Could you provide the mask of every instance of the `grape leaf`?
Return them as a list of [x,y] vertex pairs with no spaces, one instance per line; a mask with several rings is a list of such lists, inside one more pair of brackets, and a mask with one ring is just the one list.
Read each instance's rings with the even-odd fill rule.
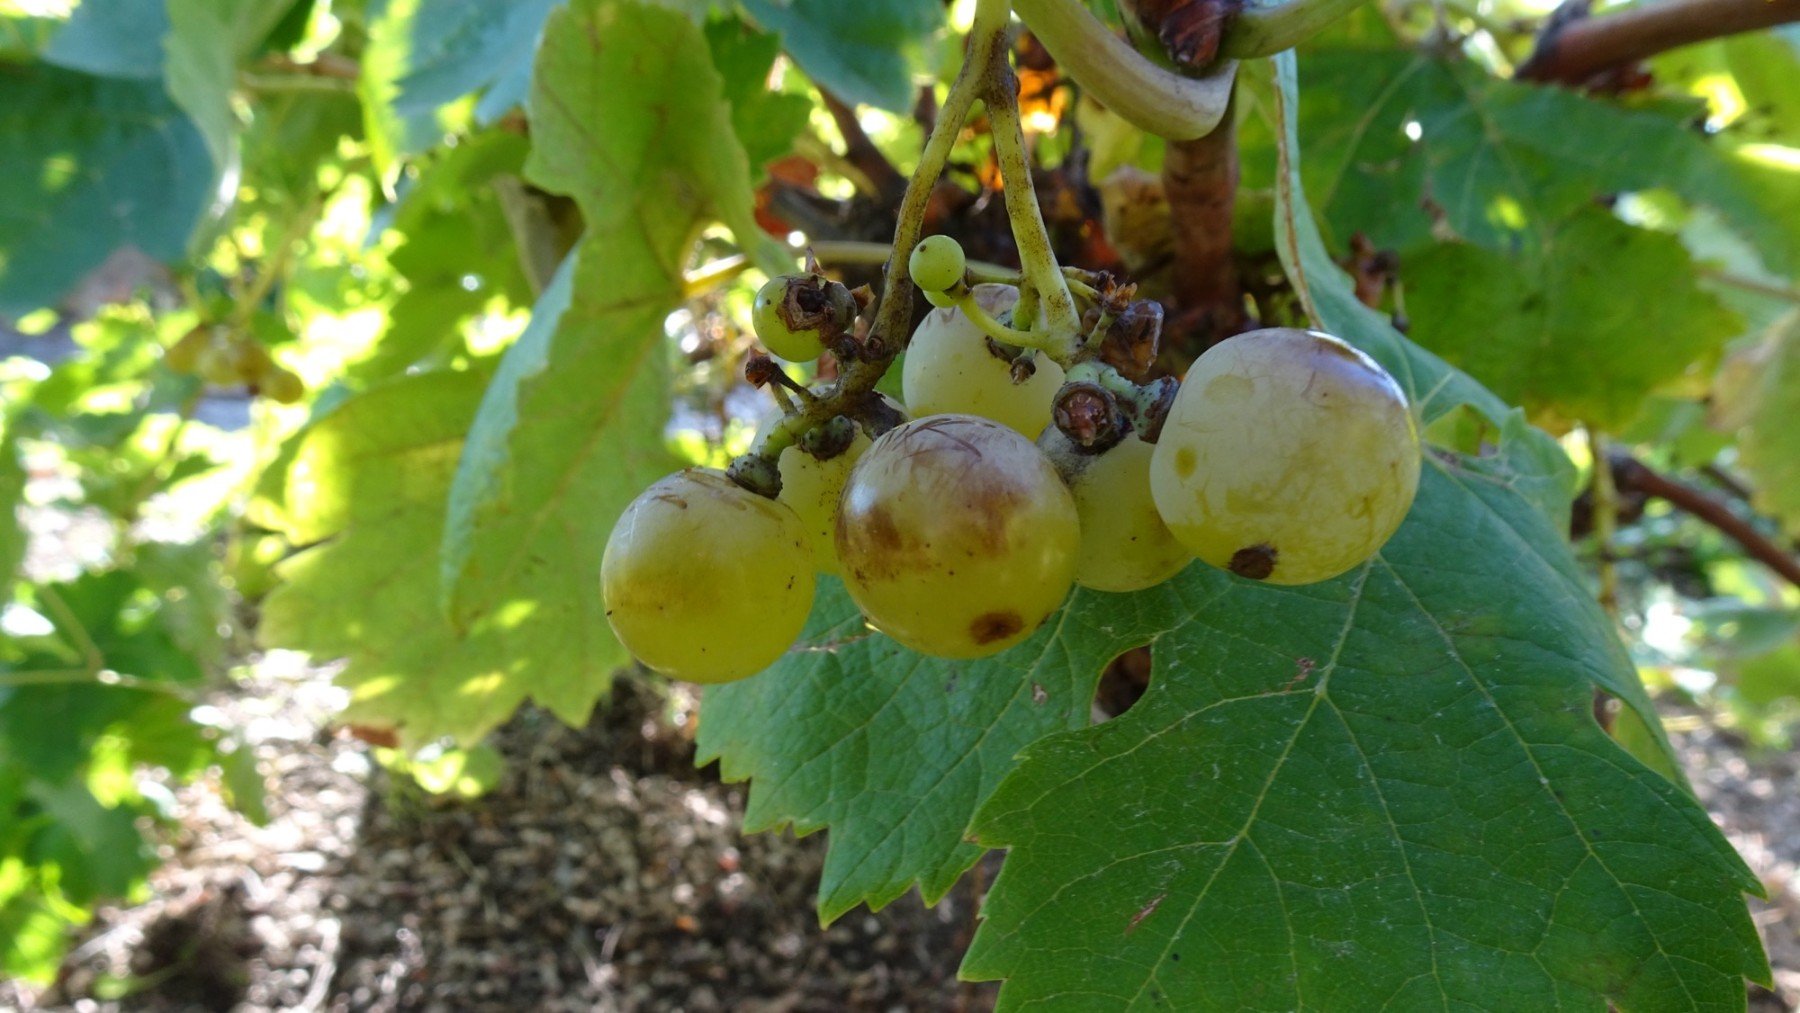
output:
[[366,18],[368,36],[355,89],[363,107],[364,129],[375,165],[384,176],[392,176],[401,159],[426,149],[444,133],[439,123],[439,106],[416,105],[402,110],[396,101],[401,91],[400,83],[410,71],[413,26],[430,7],[429,0],[369,0]]
[[1544,248],[1548,260],[1505,254],[1466,243],[1442,243],[1406,257],[1407,309],[1420,340],[1481,379],[1503,398],[1615,429],[1630,422],[1651,390],[1682,375],[1693,363],[1715,358],[1724,343],[1741,332],[1741,321],[1711,294],[1700,289],[1689,256],[1675,236],[1628,226],[1602,209],[1585,209],[1562,222]]
[[389,254],[389,264],[406,280],[406,289],[389,311],[387,328],[371,356],[353,369],[356,375],[369,378],[384,377],[464,342],[463,322],[485,311],[497,297],[519,307],[532,303],[533,296],[496,191],[496,178],[512,178],[521,168],[530,145],[525,139],[506,131],[492,130],[466,136],[455,147],[420,160],[388,228],[405,239]]
[[1731,171],[1725,152],[1692,130],[1682,111],[1663,106],[1628,108],[1567,89],[1500,80],[1465,60],[1446,60],[1402,50],[1361,46],[1310,51],[1304,77],[1315,107],[1304,115],[1309,144],[1307,167],[1316,182],[1314,203],[1339,238],[1361,231],[1379,246],[1407,250],[1431,239],[1434,222],[1465,241],[1508,254],[1548,245],[1559,223],[1600,196],[1653,187],[1669,188],[1693,204],[1712,207],[1756,245],[1773,267],[1800,259],[1800,246],[1772,219],[1756,188]]
[[139,0],[82,0],[49,43],[43,54],[46,61],[71,70],[106,77],[157,79],[162,76],[164,61],[163,43],[171,25],[165,3]]
[[117,249],[128,244],[162,260],[180,257],[213,194],[214,168],[200,133],[154,82],[100,78],[42,65],[14,68],[0,77],[0,178],[9,181],[0,190],[0,315],[19,316],[59,300],[77,281]]
[[1756,479],[1755,507],[1780,519],[1789,532],[1800,536],[1800,311],[1794,311],[1773,325],[1751,358],[1758,376],[1737,407],[1748,425],[1740,434],[1739,445],[1742,464]]
[[405,74],[397,81],[396,107],[404,112],[426,112],[488,87],[509,75],[517,65],[529,69],[540,32],[550,12],[562,0],[534,0],[498,5],[482,0],[449,0],[430,4],[410,20],[410,52]]
[[706,691],[697,743],[699,763],[719,759],[725,780],[753,782],[743,825],[750,832],[791,824],[802,834],[829,826],[832,831],[819,896],[820,917],[831,921],[863,901],[878,909],[918,884],[929,902],[941,897],[981,853],[963,839],[968,817],[1011,767],[1014,754],[1037,737],[1086,724],[1098,675],[1114,656],[1145,641],[1168,618],[1118,596],[1079,591],[1070,605],[1027,641],[993,659],[958,663],[916,655],[868,629],[839,582],[825,577],[800,647],[758,677]]
[[760,178],[766,163],[789,151],[797,134],[807,126],[813,103],[804,95],[771,90],[765,83],[780,51],[780,38],[756,31],[741,21],[720,19],[707,23],[706,32],[714,63],[724,81],[724,92],[731,104],[733,128],[746,153],[754,177]]
[[896,112],[905,112],[914,102],[910,57],[943,22],[944,10],[939,0],[863,0],[853,5],[830,0],[744,0],[743,6],[760,25],[781,35],[787,51],[812,80],[850,104],[869,104]]
[[[1108,724],[1034,743],[971,825],[980,844],[1011,849],[963,969],[970,978],[1003,978],[1001,1009],[1059,1002],[1104,1007],[1340,1009],[1398,1007],[1645,1009],[1744,1008],[1742,977],[1768,973],[1740,892],[1760,887],[1690,795],[1625,754],[1591,719],[1591,687],[1636,679],[1607,619],[1587,593],[1557,528],[1484,458],[1430,454],[1410,518],[1372,562],[1340,579],[1306,588],[1271,588],[1195,567],[1167,591],[1182,622],[1157,640],[1151,689],[1133,709]],[[1277,107],[1287,148],[1295,148],[1293,55],[1278,57]],[[1295,170],[1286,172],[1282,218],[1308,218]],[[1287,251],[1327,275],[1322,244],[1302,243]],[[1071,831],[1075,825],[1112,827],[1107,835]]]
[[1670,236],[1630,227],[1594,205],[1598,198],[1635,188],[1667,186],[1691,203],[1712,207],[1774,263],[1788,262],[1800,247],[1800,232],[1785,230],[1770,198],[1741,169],[1726,144],[1705,141],[1688,126],[1688,110],[1655,105],[1627,108],[1564,90],[1497,80],[1471,64],[1395,50],[1386,31],[1372,31],[1357,44],[1334,42],[1309,59],[1304,76],[1315,101],[1303,116],[1309,139],[1306,168],[1320,184],[1314,203],[1339,238],[1359,232],[1400,253],[1407,308],[1420,340],[1506,397],[1542,412],[1614,426],[1628,422],[1649,392],[1717,351],[1741,326],[1698,282],[1690,259]]
[[596,690],[588,673],[533,663],[544,642],[555,635],[530,607],[511,609],[461,631],[450,624],[437,606],[437,549],[443,529],[443,505],[468,429],[489,378],[479,373],[439,371],[398,378],[346,401],[306,432],[289,467],[281,521],[292,544],[319,543],[280,564],[283,585],[267,598],[259,634],[264,644],[309,651],[316,657],[348,659],[339,681],[353,692],[346,721],[397,728],[411,748],[447,736],[474,743],[531,695],[572,723],[585,719]]
[[519,664],[560,670],[590,687],[590,705],[626,658],[606,622],[596,586],[599,562],[612,522],[639,491],[672,466],[659,434],[668,410],[665,317],[682,299],[682,269],[697,228],[712,216],[723,220],[747,246],[763,241],[752,220],[748,165],[732,134],[729,112],[701,30],[683,15],[647,5],[586,0],[557,11],[546,28],[529,108],[534,144],[526,175],[548,190],[574,196],[589,228],[569,267],[569,306],[510,348],[478,414],[453,486],[441,550],[443,593],[459,628],[523,609],[551,631],[522,649]]
[[240,124],[231,104],[240,60],[249,55],[289,9],[294,0],[167,0],[167,15],[170,27],[165,47],[164,74],[169,95],[186,111],[205,137],[215,164],[223,170],[233,159],[233,143]]

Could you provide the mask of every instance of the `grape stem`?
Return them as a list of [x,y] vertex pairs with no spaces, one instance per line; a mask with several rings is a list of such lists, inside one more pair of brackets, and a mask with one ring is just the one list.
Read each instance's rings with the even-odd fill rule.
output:
[[960,284],[957,289],[943,293],[943,298],[962,312],[969,321],[988,337],[1002,344],[1025,348],[1045,349],[1049,335],[1009,327],[990,315],[974,296],[971,288]]
[[[1226,113],[1236,64],[1225,63],[1202,77],[1190,78],[1156,64],[1111,31],[1078,0],[1016,0],[1019,15],[1063,69],[1097,99],[1132,124],[1151,133],[1174,140],[1194,139],[1212,132]],[[1254,31],[1257,36],[1283,34],[1262,26]],[[1308,0],[1312,7],[1344,0]],[[1290,13],[1280,19],[1285,23],[1295,20]]]
[[[787,247],[794,256],[803,257],[809,253],[822,263],[829,265],[885,265],[892,249],[891,244],[869,241],[820,239],[807,241]],[[748,257],[740,253],[726,256],[699,266],[683,277],[683,298],[696,298],[735,280],[754,266]],[[966,271],[974,283],[1021,284],[1021,272],[995,263],[971,260],[966,263]],[[1098,273],[1071,266],[1063,266],[1062,271],[1071,291],[1077,298],[1098,302],[1099,294],[1095,286],[1101,282]]]
[[1021,305],[1029,305],[1027,286],[1036,293],[1040,318],[1032,330],[1041,332],[1032,343],[1064,366],[1071,364],[1081,351],[1080,314],[1060,268],[1033,187],[1021,120],[1016,100],[1017,80],[1003,53],[989,65],[984,93],[1003,180],[1003,192],[1022,267]]

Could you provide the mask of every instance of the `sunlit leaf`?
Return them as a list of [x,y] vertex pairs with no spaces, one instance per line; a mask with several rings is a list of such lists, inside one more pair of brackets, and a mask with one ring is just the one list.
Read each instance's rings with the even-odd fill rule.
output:
[[612,637],[597,590],[598,563],[612,522],[634,496],[672,466],[660,436],[667,409],[667,355],[664,320],[682,298],[682,271],[697,227],[709,218],[721,219],[754,250],[767,246],[751,219],[749,168],[742,150],[731,139],[730,112],[701,31],[682,15],[640,4],[587,2],[556,13],[546,29],[530,111],[535,145],[526,173],[542,187],[571,195],[582,208],[589,232],[535,312],[533,326],[507,354],[477,417],[451,495],[443,549],[443,588],[456,624],[466,626],[523,610],[554,631],[535,640],[518,664],[558,671],[579,691],[546,702],[570,720],[579,720],[627,656]]

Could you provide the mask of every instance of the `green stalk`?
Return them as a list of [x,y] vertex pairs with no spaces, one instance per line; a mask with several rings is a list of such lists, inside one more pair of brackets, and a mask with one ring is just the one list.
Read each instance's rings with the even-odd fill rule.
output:
[[[1080,0],[1016,0],[1014,7],[1064,71],[1112,111],[1147,132],[1175,140],[1192,140],[1212,132],[1226,115],[1235,71],[1234,64],[1226,63],[1203,77],[1189,78],[1176,73],[1148,59],[1091,14]],[[1342,3],[1346,0],[1307,0],[1311,2]],[[1255,28],[1255,33],[1266,34],[1267,28]]]
[[1003,60],[992,71],[986,99],[993,137],[1002,172],[1004,198],[1021,262],[1023,281],[1038,293],[1038,326],[1033,327],[1042,337],[1031,343],[1043,348],[1058,364],[1069,365],[1081,350],[1080,315],[1053,250],[1051,239],[1044,224],[1032,182],[1017,102],[1014,76]]

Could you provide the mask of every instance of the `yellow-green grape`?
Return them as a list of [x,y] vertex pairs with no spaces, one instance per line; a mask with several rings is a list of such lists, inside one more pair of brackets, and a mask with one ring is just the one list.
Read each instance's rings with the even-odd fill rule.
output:
[[1099,454],[1086,454],[1053,426],[1040,437],[1039,446],[1058,469],[1070,489],[1080,518],[1081,542],[1074,582],[1082,586],[1102,591],[1127,592],[1150,588],[1173,577],[1193,559],[1192,554],[1173,536],[1157,510],[1150,489],[1150,469],[1154,448],[1134,434]]
[[201,324],[191,329],[167,349],[164,354],[164,363],[174,372],[184,374],[194,374],[199,368],[202,356],[212,343],[212,329],[209,325]]
[[921,240],[914,248],[909,259],[909,273],[913,281],[926,292],[941,292],[950,289],[963,279],[966,268],[966,259],[963,249],[955,239],[946,235],[934,235]]
[[259,380],[259,392],[269,399],[281,404],[295,404],[303,398],[306,391],[305,384],[298,375],[287,369],[279,366],[275,366]]
[[739,487],[718,470],[690,468],[658,481],[629,505],[611,533],[602,559],[601,580],[607,619],[622,644],[645,665],[669,677],[702,683],[724,683],[751,676],[778,660],[801,632],[811,607],[814,590],[813,559],[808,533],[792,509]]
[[255,339],[241,338],[228,341],[227,346],[233,358],[233,364],[238,380],[249,385],[259,385],[276,367],[265,347]]
[[1051,464],[1035,446],[1005,425],[968,415],[940,415],[908,422],[877,439],[855,467],[841,497],[836,543],[847,590],[876,627],[915,651],[946,658],[973,658],[994,654],[1025,639],[1062,604],[1072,584],[1081,535],[1074,500]]
[[787,295],[791,285],[805,283],[805,278],[795,275],[784,275],[772,279],[762,286],[755,297],[752,310],[752,323],[757,338],[771,353],[783,359],[794,362],[805,362],[817,359],[823,352],[822,336],[817,329],[794,331],[781,317],[780,308]]
[[[855,464],[873,442],[859,426],[850,445],[837,455],[822,461],[797,445],[786,447],[779,456],[777,463],[783,486],[777,500],[792,508],[812,535],[814,562],[818,572],[840,575],[835,539],[836,523],[841,492]],[[906,419],[904,407],[884,394],[878,397],[900,422]],[[759,440],[764,431],[782,420],[783,414],[777,410],[764,420],[758,431]]]
[[[944,308],[929,313],[912,336],[904,362],[902,380],[907,410],[916,419],[947,413],[973,414],[999,422],[1034,440],[1049,423],[1055,394],[1064,382],[1064,370],[1041,353],[1033,353],[1036,371],[1022,383],[1014,383],[1010,362],[994,354],[986,335],[958,308]],[[1013,286],[985,284],[973,288],[975,301],[991,315],[1005,320],[1018,300],[1018,291]]]
[[855,464],[873,442],[859,429],[849,447],[834,457],[822,461],[796,445],[785,448],[777,460],[783,486],[778,500],[792,509],[807,530],[814,550],[813,560],[818,572],[839,574],[835,535],[840,494]]
[[1176,537],[1202,560],[1249,578],[1289,585],[1322,581],[1348,571],[1373,556],[1400,525],[1412,503],[1419,479],[1420,451],[1416,426],[1401,388],[1375,361],[1338,339],[1314,332],[1281,328],[1244,333],[1208,349],[1185,377],[1155,448],[1149,473],[1156,507]]
[[231,341],[214,339],[199,352],[196,365],[197,374],[208,384],[219,387],[235,386],[241,382],[238,367],[238,357]]

